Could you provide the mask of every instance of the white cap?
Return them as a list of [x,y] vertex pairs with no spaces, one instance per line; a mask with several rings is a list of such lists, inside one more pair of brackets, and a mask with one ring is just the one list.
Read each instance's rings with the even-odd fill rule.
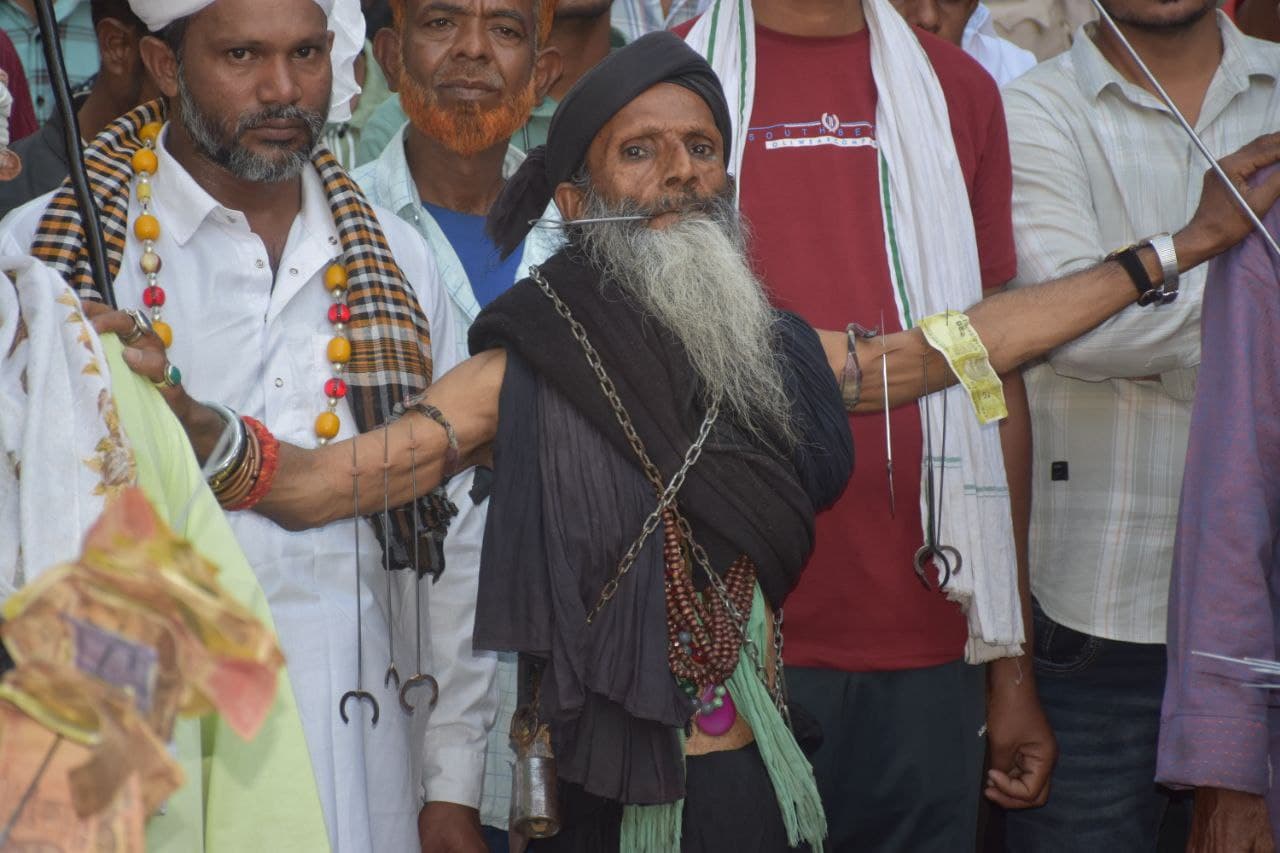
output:
[[[328,15],[329,29],[335,34],[331,55],[333,70],[333,83],[329,120],[333,122],[345,122],[351,118],[350,100],[361,91],[355,80],[354,63],[364,45],[365,23],[359,0],[314,0]],[[151,32],[158,32],[176,20],[192,15],[211,5],[217,0],[129,0],[131,8]]]

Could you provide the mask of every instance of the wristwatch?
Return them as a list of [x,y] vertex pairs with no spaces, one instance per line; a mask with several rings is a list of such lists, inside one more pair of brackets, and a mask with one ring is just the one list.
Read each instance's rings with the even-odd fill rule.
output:
[[[1142,306],[1170,303],[1177,299],[1179,282],[1178,264],[1172,237],[1165,232],[1111,253],[1104,260],[1118,262],[1126,271],[1138,293],[1137,303]],[[1139,250],[1145,246],[1150,246],[1156,254],[1162,270],[1162,279],[1158,284],[1151,281],[1138,255]]]

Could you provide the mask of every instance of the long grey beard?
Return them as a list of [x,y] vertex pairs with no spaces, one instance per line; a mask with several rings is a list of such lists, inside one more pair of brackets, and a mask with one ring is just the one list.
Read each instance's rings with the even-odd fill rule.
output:
[[607,222],[579,225],[573,237],[589,261],[638,308],[671,333],[685,350],[703,387],[705,405],[718,398],[722,412],[763,443],[790,447],[795,441],[789,400],[785,391],[776,346],[776,314],[746,260],[741,222],[730,197],[662,205],[659,210],[643,210],[633,204],[609,205],[589,190],[583,218],[652,214],[673,208],[685,211],[678,221],[662,230],[650,229],[645,222]]

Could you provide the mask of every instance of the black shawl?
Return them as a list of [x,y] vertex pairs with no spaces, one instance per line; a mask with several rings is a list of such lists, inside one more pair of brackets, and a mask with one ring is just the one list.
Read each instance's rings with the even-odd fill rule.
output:
[[[520,651],[547,659],[540,710],[551,723],[561,776],[610,799],[639,803],[670,802],[683,794],[683,775],[675,729],[689,720],[689,705],[667,669],[660,531],[652,537],[618,595],[590,627],[584,619],[656,500],[576,338],[535,283],[526,279],[493,302],[470,328],[471,351],[503,347],[509,352],[495,451],[495,476],[483,549],[475,634],[476,648]],[[812,546],[814,514],[840,495],[852,467],[852,444],[838,389],[814,330],[794,315],[779,314],[776,335],[799,441],[792,451],[763,446],[722,416],[678,497],[678,504],[720,572],[743,552],[756,562],[761,589],[776,608],[795,585]],[[675,340],[566,251],[542,264],[542,273],[588,332],[652,460],[667,479],[677,470],[705,415],[697,376]]]

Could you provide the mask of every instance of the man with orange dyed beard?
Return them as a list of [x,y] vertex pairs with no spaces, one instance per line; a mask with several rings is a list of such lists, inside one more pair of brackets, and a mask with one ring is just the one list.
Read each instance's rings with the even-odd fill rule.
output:
[[[374,44],[376,56],[410,121],[376,159],[353,173],[369,198],[412,224],[429,244],[460,328],[467,329],[481,309],[554,252],[560,232],[536,228],[521,248],[502,260],[483,227],[490,206],[525,156],[509,142],[561,74],[560,53],[546,45],[556,0],[392,0],[393,27],[379,31]],[[492,849],[506,849],[512,761],[507,734],[515,704],[515,655],[499,661],[494,653],[473,652],[471,641],[481,540],[487,507],[484,483],[477,490],[473,472],[453,478],[447,490],[458,511],[445,544],[447,571],[423,592],[431,630],[431,655],[441,687],[438,706],[414,721],[416,741],[423,743],[420,799],[426,803],[418,822],[424,849],[476,850],[478,826]],[[467,358],[465,337],[458,338],[459,358]]]

